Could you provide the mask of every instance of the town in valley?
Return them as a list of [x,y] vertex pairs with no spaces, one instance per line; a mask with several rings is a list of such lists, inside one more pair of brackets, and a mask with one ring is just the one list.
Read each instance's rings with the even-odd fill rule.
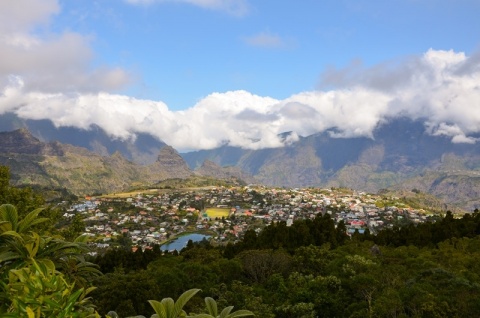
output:
[[343,220],[349,236],[366,232],[374,234],[383,228],[434,221],[439,217],[438,213],[408,206],[398,198],[371,194],[340,188],[309,188],[299,189],[271,188],[263,186],[244,186],[228,187],[222,186],[190,189],[154,189],[129,193],[100,196],[86,196],[83,200],[70,204],[65,201],[59,204],[64,207],[64,217],[71,220],[75,218],[84,222],[85,226],[84,234],[91,237],[91,241],[97,252],[106,249],[119,246],[126,238],[133,251],[153,248],[186,234],[201,233],[209,237],[210,244],[217,245],[237,242],[242,239],[245,231],[252,229],[258,232],[273,222],[286,222],[287,227],[300,219],[313,219],[319,215],[329,214],[337,224]]

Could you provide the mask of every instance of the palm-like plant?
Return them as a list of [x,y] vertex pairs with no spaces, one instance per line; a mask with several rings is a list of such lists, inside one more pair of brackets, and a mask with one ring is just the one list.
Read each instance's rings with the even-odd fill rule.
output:
[[[12,309],[15,313],[20,307],[22,311],[35,307],[39,311],[49,310],[41,300],[48,299],[54,293],[59,292],[62,297],[68,296],[70,300],[65,303],[74,304],[78,309],[80,304],[79,299],[82,294],[90,292],[92,288],[82,288],[87,286],[88,276],[101,274],[93,264],[86,262],[83,255],[88,251],[85,238],[80,238],[73,242],[68,242],[58,237],[40,235],[34,231],[32,227],[47,220],[38,216],[42,209],[37,209],[27,214],[23,219],[19,220],[17,210],[12,204],[0,205],[0,310]],[[60,302],[59,298],[50,302]],[[16,299],[20,299],[24,303],[19,303]]]
[[102,274],[94,265],[85,261],[84,256],[88,249],[85,235],[72,242],[65,241],[59,237],[42,236],[31,230],[33,226],[47,220],[46,218],[39,218],[38,215],[43,209],[37,209],[29,213],[21,220],[19,220],[16,208],[12,205],[8,204],[0,205],[0,273],[6,273],[11,269],[20,268],[32,263],[33,261],[40,262],[48,260],[53,262],[58,270],[62,272],[70,279],[77,282],[78,285],[83,285],[89,276]]
[[181,295],[179,297],[176,302],[171,298],[165,298],[161,300],[163,301],[149,300],[150,304],[156,313],[151,318],[170,318],[187,317],[186,312],[182,309],[185,305],[194,295],[200,291],[200,289],[190,289],[185,292]]
[[95,288],[82,289],[74,289],[74,285],[67,282],[61,274],[56,271],[55,266],[52,261],[46,261],[39,263],[35,262],[25,267],[18,269],[14,269],[9,272],[8,281],[2,284],[6,298],[10,300],[8,306],[0,309],[7,312],[6,316],[19,317],[25,316],[32,317],[98,317],[88,297],[85,297]]
[[98,270],[98,266],[85,260],[85,255],[89,250],[87,243],[88,237],[84,235],[78,237],[72,242],[67,242],[58,238],[47,238],[39,251],[38,257],[50,259],[55,262],[57,269],[64,274],[67,279],[80,287],[86,287],[91,278],[103,274]]
[[10,204],[4,204],[0,206],[0,234],[3,234],[3,232],[14,231],[18,233],[24,233],[28,231],[34,225],[44,222],[48,220],[47,218],[37,218],[39,213],[43,211],[43,209],[39,208],[29,213],[21,220],[19,220],[17,211],[16,207]]
[[8,204],[0,205],[0,267],[2,272],[25,264],[25,261],[33,259],[36,255],[39,249],[40,241],[40,235],[29,231],[33,225],[38,224],[47,220],[46,218],[37,218],[42,209],[37,209],[27,214],[23,220],[19,220],[17,210],[13,205]]
[[254,316],[253,312],[246,310],[239,310],[232,312],[234,306],[229,306],[223,309],[219,315],[218,311],[218,307],[216,301],[210,297],[206,297],[205,302],[208,314],[199,314],[192,316],[188,317],[195,318],[234,318],[239,317]]

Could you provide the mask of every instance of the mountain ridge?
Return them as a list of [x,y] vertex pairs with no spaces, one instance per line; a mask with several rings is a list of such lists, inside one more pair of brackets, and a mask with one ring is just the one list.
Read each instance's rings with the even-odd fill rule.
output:
[[[190,167],[196,166],[203,160],[210,160],[220,165],[226,162],[252,175],[260,183],[273,186],[302,187],[309,186],[344,187],[375,193],[384,188],[410,190],[414,188],[439,196],[448,204],[460,204],[465,210],[472,210],[480,206],[479,192],[480,184],[476,174],[480,172],[480,147],[476,144],[455,144],[446,136],[439,135],[434,136],[427,133],[423,119],[413,120],[406,118],[397,118],[384,123],[376,128],[372,137],[342,138],[334,138],[328,131],[304,137],[286,147],[255,150],[241,149],[229,146],[181,154]],[[464,194],[460,193],[461,182],[468,183],[473,190],[464,189]],[[442,174],[447,174],[451,187],[441,180]],[[445,158],[455,158],[457,169],[451,169],[452,163]],[[422,185],[422,176],[426,176],[426,181]]]
[[[124,152],[124,147],[104,148],[100,151],[77,146],[86,143],[77,141],[82,135],[80,130],[74,134],[77,145],[71,145],[57,141],[44,142],[24,127],[11,136],[8,132],[0,133],[0,164],[13,167],[14,180],[20,184],[36,183],[51,186],[71,187],[78,193],[86,192],[90,186],[95,191],[118,191],[130,187],[136,187],[171,178],[187,178],[193,175],[227,178],[239,178],[251,183],[285,187],[343,187],[375,193],[383,189],[400,190],[415,189],[438,196],[447,204],[458,205],[467,211],[480,207],[480,147],[476,144],[455,144],[446,136],[428,134],[423,119],[413,120],[402,118],[385,122],[376,129],[372,137],[334,138],[329,131],[303,137],[283,147],[253,150],[224,145],[218,148],[187,153],[179,153],[172,147],[158,141],[159,148],[147,148],[149,161],[135,161]],[[95,133],[105,136],[98,127]],[[91,140],[92,134],[87,134],[86,141]],[[142,152],[137,152],[137,157],[143,157]]]

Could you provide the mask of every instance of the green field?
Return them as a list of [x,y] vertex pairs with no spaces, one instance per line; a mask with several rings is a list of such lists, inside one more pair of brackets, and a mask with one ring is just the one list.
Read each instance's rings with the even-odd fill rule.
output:
[[230,209],[226,208],[208,208],[207,210],[206,208],[206,213],[210,218],[214,218],[218,217],[219,218],[224,217],[228,217],[230,212]]

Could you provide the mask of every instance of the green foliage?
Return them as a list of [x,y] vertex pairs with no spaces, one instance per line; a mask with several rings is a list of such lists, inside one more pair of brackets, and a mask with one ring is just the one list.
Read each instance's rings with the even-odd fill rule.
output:
[[73,242],[64,241],[63,239],[46,235],[40,235],[35,232],[31,231],[33,226],[46,220],[43,218],[36,218],[42,209],[37,209],[27,214],[24,218],[20,220],[15,207],[7,204],[0,206],[0,277],[4,277],[7,272],[11,269],[15,269],[27,266],[31,264],[35,261],[40,262],[52,261],[58,269],[64,273],[67,277],[81,286],[85,286],[90,278],[100,274],[95,265],[85,261],[84,254],[89,250],[86,244],[86,237],[79,237]]
[[205,297],[205,303],[208,314],[199,314],[188,317],[197,318],[234,318],[239,317],[254,316],[253,312],[246,310],[239,310],[232,312],[234,306],[230,306],[226,307],[219,313],[216,301],[210,297]]
[[302,273],[307,274],[319,273],[323,274],[326,273],[326,267],[333,257],[330,244],[328,243],[320,247],[312,245],[306,246],[301,247],[296,250],[294,257],[294,265],[296,270]]
[[160,301],[153,300],[149,300],[150,305],[152,306],[156,314],[156,318],[168,318],[187,317],[186,312],[182,309],[185,305],[194,295],[200,291],[200,289],[190,289],[182,294],[175,302],[172,298],[165,298]]
[[34,193],[32,189],[28,187],[19,188],[10,186],[10,169],[5,166],[0,166],[0,204],[11,204],[17,207],[19,216],[21,217],[27,214],[28,212],[33,210],[44,205],[45,202],[41,195]]
[[277,309],[278,311],[277,317],[288,317],[309,318],[314,318],[317,316],[315,311],[314,309],[315,305],[312,303],[305,303],[301,302],[293,305],[287,304],[289,305],[283,305]]
[[333,219],[327,214],[323,215],[319,215],[313,220],[303,220],[295,221],[292,226],[288,227],[285,222],[274,223],[264,228],[257,236],[254,231],[250,230],[246,232],[243,242],[238,247],[239,250],[260,248],[261,249],[284,249],[290,252],[294,252],[298,248],[304,246],[315,245],[319,246],[323,244],[328,243],[335,247],[336,246],[344,243],[347,238],[346,233],[346,228],[342,222],[336,229]]
[[238,257],[242,262],[244,271],[247,277],[254,283],[264,283],[272,275],[277,273],[279,274],[286,275],[290,270],[292,262],[290,255],[283,251],[263,250],[248,250],[250,251],[245,251],[239,254]]
[[85,223],[82,218],[81,214],[78,213],[74,215],[72,219],[68,225],[62,232],[63,237],[67,240],[73,240],[80,235],[85,232]]
[[[221,312],[218,308],[240,308],[250,311],[258,317],[383,317],[387,316],[408,317],[474,317],[480,310],[480,304],[476,300],[480,298],[480,214],[477,212],[456,220],[450,213],[436,222],[381,231],[377,236],[370,235],[371,241],[366,240],[367,236],[359,234],[358,239],[342,238],[340,231],[333,226],[329,216],[320,216],[313,220],[297,221],[294,226],[288,227],[278,224],[266,228],[266,232],[257,234],[253,231],[239,244],[216,248],[195,244],[178,255],[158,255],[150,259],[128,251],[107,253],[111,270],[116,272],[99,279],[95,284],[100,287],[92,294],[98,307],[104,310],[123,310],[129,314],[149,314],[142,304],[142,300],[154,297],[176,297],[184,291],[195,287],[209,292],[217,305],[217,317]],[[201,313],[203,306],[194,297],[184,308],[186,312]],[[141,260],[143,270],[135,271],[135,259]],[[214,306],[210,304],[205,315],[215,316]],[[301,240],[303,232],[312,239]],[[119,268],[128,264],[123,271]]]
[[58,209],[45,206],[45,200],[41,195],[33,191],[33,189],[29,187],[23,187],[21,188],[10,186],[10,169],[4,166],[0,166],[0,204],[10,204],[15,206],[19,217],[23,219],[30,211],[43,207],[42,215],[45,219],[41,222],[38,222],[34,229],[38,232],[47,232],[52,233],[56,231],[54,227],[60,216],[60,210]]
[[93,290],[93,288],[83,289],[75,289],[73,284],[69,284],[65,279],[62,274],[57,271],[52,261],[44,261],[39,263],[35,262],[25,267],[18,269],[14,269],[9,272],[8,280],[3,287],[5,297],[12,301],[6,311],[14,316],[43,317],[96,317],[94,309],[86,296]]
[[[37,210],[38,206],[21,213],[12,205],[0,206],[0,273],[2,280],[0,287],[0,312],[3,316],[62,317],[59,311],[62,306],[65,317],[82,317],[95,314],[89,301],[95,304],[102,315],[113,309],[121,316],[156,313],[157,317],[187,317],[187,312],[200,313],[190,317],[240,317],[254,314],[258,317],[476,317],[480,311],[480,215],[478,211],[457,220],[451,212],[433,222],[382,230],[376,235],[357,235],[353,240],[345,235],[345,225],[341,221],[337,226],[328,214],[311,220],[297,221],[290,227],[281,222],[267,226],[263,232],[248,231],[241,243],[215,247],[195,243],[179,254],[162,254],[159,248],[134,253],[127,249],[115,249],[97,257],[95,261],[108,275],[98,276],[98,270],[85,260],[84,256],[88,251],[84,236],[70,242],[37,230],[44,228],[46,210]],[[209,292],[213,296],[205,298],[205,306],[196,295],[199,289]],[[81,220],[75,220],[75,225],[68,236],[73,238],[81,229]],[[0,186],[10,188],[1,178],[7,172],[0,170]],[[163,299],[162,301],[146,302],[146,299]],[[99,287],[92,291],[91,284]]]
[[[243,308],[252,312],[255,316],[265,318],[271,318],[275,317],[273,310],[273,305],[267,303],[262,295],[259,295],[259,291],[255,289],[252,285],[249,285],[240,281],[233,281],[229,287],[225,284],[221,284],[216,288],[212,289],[212,293],[214,294],[218,304],[226,307],[230,305],[239,308]],[[279,297],[278,293],[277,295],[272,295]]]
[[29,213],[21,220],[19,220],[19,216],[16,207],[10,204],[4,204],[0,206],[0,235],[6,236],[10,235],[14,232],[19,234],[26,233],[35,225],[43,222],[47,221],[47,218],[38,218],[38,214],[44,209],[39,208]]
[[[92,301],[98,309],[99,314],[103,315],[112,310],[118,313],[120,317],[131,316],[137,314],[150,315],[154,313],[147,300],[154,299],[158,297],[163,298],[176,293],[178,289],[183,288],[183,286],[176,286],[178,280],[173,279],[173,275],[167,275],[160,276],[155,272],[139,271],[126,273],[119,269],[116,272],[107,274],[99,277],[92,282],[98,287],[92,292]],[[167,289],[168,284],[173,287]]]
[[85,238],[81,237],[73,242],[66,242],[59,238],[39,234],[33,230],[36,225],[46,221],[46,219],[37,217],[43,210],[38,208],[27,214],[23,218],[19,217],[16,207],[9,204],[2,204],[0,208],[0,277],[3,282],[0,286],[0,312],[7,312],[10,316],[47,317],[85,317],[95,314],[86,295],[93,290],[88,285],[89,280],[100,273],[93,264],[86,262],[83,255],[87,250]]
[[156,246],[152,249],[146,249],[144,252],[140,251],[134,252],[127,246],[131,246],[131,240],[128,236],[121,235],[119,239],[120,241],[125,243],[126,245],[121,245],[117,248],[108,250],[103,254],[97,256],[94,261],[100,268],[100,271],[105,274],[115,272],[115,268],[120,268],[127,273],[131,271],[139,271],[147,268],[148,264],[153,262],[162,256],[162,252],[158,246]]

